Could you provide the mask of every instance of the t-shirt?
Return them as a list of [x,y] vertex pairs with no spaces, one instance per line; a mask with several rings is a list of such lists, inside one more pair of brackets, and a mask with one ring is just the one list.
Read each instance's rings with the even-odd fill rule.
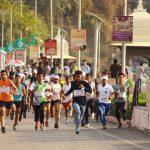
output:
[[118,102],[123,102],[127,101],[127,97],[128,85],[126,84],[123,85],[117,84],[114,86],[114,92],[116,92],[118,94],[115,101]]
[[143,75],[143,70],[142,66],[137,66],[136,69],[136,78],[138,79],[142,79]]
[[95,84],[96,83],[93,82],[89,83],[89,84],[92,90],[92,93],[90,93],[86,92],[86,99],[87,101],[93,98],[94,98],[93,88],[94,90],[95,88]]
[[97,88],[97,90],[99,93],[99,102],[104,103],[111,103],[111,102],[109,98],[114,91],[111,85],[107,84],[104,86],[101,85],[103,84],[99,84]]
[[53,92],[52,101],[59,100],[60,100],[61,86],[59,83],[56,84],[54,83],[51,84]]
[[16,102],[17,101],[21,101],[23,96],[23,91],[22,93],[23,85],[21,85],[18,87],[18,91],[13,94],[14,101]]
[[37,90],[34,92],[33,105],[40,105],[42,103],[47,101],[47,99],[45,93],[45,92],[48,87],[48,85],[47,84],[43,82],[42,84],[38,84],[38,82],[36,82],[32,84],[32,90],[35,89]]
[[6,102],[13,101],[13,96],[14,95],[10,94],[10,92],[12,85],[12,81],[8,79],[4,80],[0,80],[0,101],[5,101]]
[[[65,95],[70,89],[71,87],[71,84],[67,85],[68,84],[64,84],[62,88],[64,92]],[[69,102],[72,98],[72,93],[67,96],[66,97],[63,101],[65,103]]]

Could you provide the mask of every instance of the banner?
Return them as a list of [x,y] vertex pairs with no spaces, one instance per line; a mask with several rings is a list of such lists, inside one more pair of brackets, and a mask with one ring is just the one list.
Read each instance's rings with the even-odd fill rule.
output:
[[49,39],[45,40],[45,55],[57,55],[57,41],[55,40],[54,40]]
[[115,42],[132,42],[133,40],[133,16],[114,16],[113,19],[113,26],[112,37],[112,41]]
[[37,36],[36,33],[31,33],[30,36],[30,40],[29,45],[32,46],[36,46],[38,42],[36,38],[35,37]]
[[25,39],[23,38],[19,38],[21,39],[17,39],[16,42],[16,49],[19,50],[25,50]]
[[25,56],[25,51],[20,50],[16,50],[16,58],[15,56],[16,60],[20,60],[24,62]]
[[74,50],[79,50],[82,48],[80,47],[86,46],[86,30],[72,29],[71,32],[71,49]]
[[14,53],[15,49],[15,44],[12,42],[8,43],[6,43],[6,47],[5,51],[8,53]]
[[5,48],[0,47],[0,71],[4,69],[5,69],[5,62],[6,58],[5,60],[6,56],[6,52],[4,50]]
[[29,58],[30,60],[37,59],[38,59],[39,50],[39,46],[30,46],[29,51]]
[[7,53],[6,56],[6,63],[12,60],[13,60],[13,53]]

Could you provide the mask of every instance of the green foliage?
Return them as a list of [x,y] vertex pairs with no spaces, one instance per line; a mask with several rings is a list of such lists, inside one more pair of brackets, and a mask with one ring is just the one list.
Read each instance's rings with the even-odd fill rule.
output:
[[[15,41],[17,37],[18,39],[20,36],[21,31],[22,31],[24,39],[25,38],[27,42],[28,41],[30,33],[35,32],[41,38],[47,38],[48,36],[48,30],[47,26],[44,21],[43,17],[42,17],[39,15],[38,15],[36,23],[37,30],[35,30],[35,15],[33,10],[30,10],[28,6],[24,4],[23,5],[22,11],[23,15],[21,17],[21,10],[20,3],[14,3],[14,1],[10,1],[6,0],[0,3],[0,9],[2,12],[6,11],[4,22],[5,26],[5,32],[4,30],[5,36],[5,42],[8,41],[10,41],[10,19],[11,15],[10,12],[12,7],[13,19],[13,23],[12,21],[13,29],[13,41]],[[1,16],[0,21],[2,21],[2,17]]]
[[127,83],[129,87],[129,88],[133,88],[133,80],[130,78],[127,79]]
[[139,105],[142,106],[146,106],[146,102],[147,96],[146,92],[141,92],[139,95]]

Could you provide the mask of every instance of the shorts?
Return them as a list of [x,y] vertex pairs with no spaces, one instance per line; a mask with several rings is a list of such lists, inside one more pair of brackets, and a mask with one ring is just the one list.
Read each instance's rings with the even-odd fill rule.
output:
[[14,105],[18,108],[21,108],[22,104],[22,101],[14,101]]
[[12,105],[13,105],[13,101],[6,102],[4,101],[0,101],[0,107],[5,107],[7,109],[11,109]]
[[64,103],[63,104],[64,109],[66,109],[70,106],[72,105],[72,100],[69,101]]
[[59,103],[60,105],[61,101],[59,100],[51,100],[51,106],[53,106],[57,103]]

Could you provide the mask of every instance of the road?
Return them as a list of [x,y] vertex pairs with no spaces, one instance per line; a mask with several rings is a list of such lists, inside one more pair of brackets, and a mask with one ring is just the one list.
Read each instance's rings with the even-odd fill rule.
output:
[[120,129],[117,128],[117,125],[112,124],[108,124],[108,130],[103,130],[99,123],[97,123],[93,120],[91,120],[90,128],[82,128],[80,135],[76,135],[74,131],[75,126],[74,125],[72,117],[69,124],[65,124],[65,120],[62,114],[61,119],[61,124],[59,129],[53,129],[54,124],[54,120],[52,117],[50,120],[50,127],[45,129],[44,131],[35,131],[34,128],[33,114],[28,114],[28,118],[23,120],[18,127],[18,131],[13,131],[12,126],[13,122],[7,118],[6,123],[7,130],[6,134],[0,134],[0,150],[10,150],[8,149],[15,150],[150,150],[150,136],[134,129],[124,127]]

